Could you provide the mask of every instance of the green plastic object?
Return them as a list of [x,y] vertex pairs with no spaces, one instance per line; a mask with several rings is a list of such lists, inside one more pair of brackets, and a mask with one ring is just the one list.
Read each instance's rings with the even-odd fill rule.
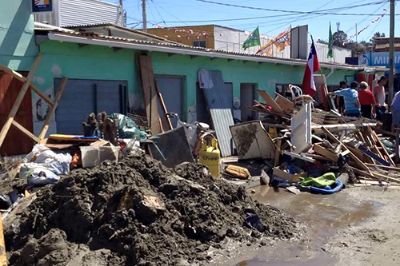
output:
[[328,172],[321,176],[316,178],[310,177],[305,177],[300,183],[301,186],[306,187],[312,186],[315,187],[321,187],[319,188],[330,186],[336,183],[336,177],[334,173],[330,172]]
[[126,139],[135,139],[140,141],[143,140],[147,139],[147,135],[145,131],[140,130],[137,124],[130,118],[129,117],[119,113],[114,113],[109,116],[113,119],[118,119],[118,132],[119,138]]

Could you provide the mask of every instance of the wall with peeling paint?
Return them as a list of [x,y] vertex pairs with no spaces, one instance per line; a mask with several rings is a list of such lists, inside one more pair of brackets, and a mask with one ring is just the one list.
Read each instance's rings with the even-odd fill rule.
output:
[[[238,60],[231,60],[202,57],[193,57],[182,55],[170,55],[163,53],[154,52],[150,53],[153,59],[153,65],[155,74],[176,75],[185,76],[185,90],[184,97],[185,101],[184,106],[184,112],[188,121],[192,121],[196,119],[196,89],[197,73],[200,68],[204,68],[210,70],[218,70],[222,71],[224,82],[232,82],[234,101],[240,101],[240,83],[255,83],[258,89],[262,89],[271,94],[275,92],[275,87],[277,83],[290,84],[301,84],[303,79],[304,67],[267,63],[261,63]],[[354,76],[355,71],[339,70],[335,70],[328,80],[328,85],[338,85],[340,81],[345,79],[345,76]],[[321,73],[330,73],[329,69],[323,69]]]
[[11,1],[2,1],[8,3],[2,3],[0,10],[0,64],[5,65],[15,70],[21,71],[25,71],[29,70],[36,54],[37,54],[38,50],[34,40],[34,22],[31,10],[31,1],[21,0],[13,0]]

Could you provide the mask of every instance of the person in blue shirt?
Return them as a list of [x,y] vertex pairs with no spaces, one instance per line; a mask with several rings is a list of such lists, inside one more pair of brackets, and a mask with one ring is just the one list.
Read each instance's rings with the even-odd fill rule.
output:
[[393,98],[391,105],[392,119],[392,127],[393,129],[398,128],[400,128],[400,90],[398,93],[397,91]]
[[360,104],[358,98],[358,90],[357,92],[358,87],[358,83],[354,81],[354,82],[351,83],[350,88],[347,88],[335,91],[330,94],[332,94],[338,96],[342,96],[344,100],[344,110],[345,108],[344,114],[345,116],[360,117],[361,113],[360,112]]

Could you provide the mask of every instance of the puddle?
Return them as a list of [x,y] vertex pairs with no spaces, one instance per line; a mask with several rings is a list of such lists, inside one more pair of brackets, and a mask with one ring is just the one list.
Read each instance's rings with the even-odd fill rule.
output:
[[376,202],[362,198],[356,198],[352,197],[344,190],[338,193],[330,195],[321,195],[306,193],[301,193],[297,195],[290,193],[283,189],[277,192],[271,188],[264,186],[260,186],[254,189],[252,197],[261,203],[268,204],[286,211],[304,224],[307,228],[307,238],[310,240],[299,243],[278,242],[271,247],[267,247],[251,252],[244,251],[250,259],[245,260],[235,265],[242,266],[275,265],[335,265],[335,259],[322,249],[327,240],[340,230],[346,230],[347,227],[358,224],[375,215],[380,204]]

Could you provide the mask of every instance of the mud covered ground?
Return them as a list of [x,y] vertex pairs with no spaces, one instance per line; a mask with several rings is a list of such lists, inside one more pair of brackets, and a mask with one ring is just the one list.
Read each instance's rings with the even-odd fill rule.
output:
[[275,241],[268,246],[255,248],[242,247],[232,254],[232,252],[223,254],[220,259],[215,261],[214,265],[224,265],[256,266],[269,265],[273,266],[294,265],[320,266],[318,265],[335,266],[347,265],[352,266],[372,265],[383,266],[395,266],[400,265],[400,211],[400,190],[398,186],[387,187],[349,187],[334,195],[316,195],[305,193],[295,195],[282,190],[278,193],[266,187],[258,187],[253,197],[258,200],[284,210],[306,226],[306,232],[301,239],[289,241]]
[[193,164],[180,165],[173,171],[163,167],[157,162],[145,156],[131,156],[118,163],[107,162],[96,168],[76,170],[52,187],[38,192],[36,200],[17,217],[5,222],[6,230],[5,234],[10,265],[82,265],[183,265],[206,264],[213,259],[208,249],[224,249],[223,244],[228,238],[250,245],[267,246],[270,238],[289,239],[296,237],[300,227],[294,219],[273,207],[257,203],[247,196],[244,188],[213,180],[202,166]]

